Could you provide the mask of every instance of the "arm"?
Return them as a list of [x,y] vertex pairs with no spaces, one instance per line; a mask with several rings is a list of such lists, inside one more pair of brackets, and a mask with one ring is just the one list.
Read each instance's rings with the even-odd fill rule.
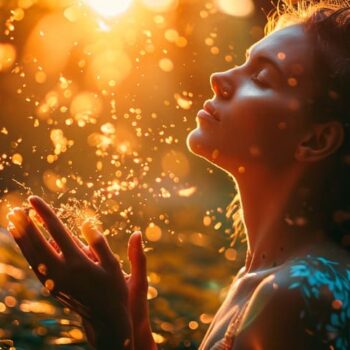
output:
[[[30,203],[43,222],[45,227],[54,240],[54,245],[49,244],[42,234],[41,230],[24,209],[16,208],[9,216],[10,223],[9,229],[40,281],[50,290],[51,294],[64,304],[81,315],[89,340],[98,350],[113,349],[155,349],[148,321],[140,316],[139,309],[143,317],[148,317],[146,265],[146,259],[143,252],[141,234],[135,234],[131,237],[129,245],[129,255],[133,268],[131,276],[126,277],[103,235],[89,223],[83,224],[83,232],[89,243],[89,247],[84,246],[81,242],[74,238],[47,204],[38,197],[30,197]],[[132,306],[137,305],[138,309]]]

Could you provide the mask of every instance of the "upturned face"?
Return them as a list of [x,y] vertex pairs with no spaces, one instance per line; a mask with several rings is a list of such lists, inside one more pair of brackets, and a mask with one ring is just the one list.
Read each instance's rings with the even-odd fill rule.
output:
[[197,118],[197,127],[188,135],[188,145],[191,151],[223,168],[235,176],[249,165],[259,164],[272,168],[285,166],[295,161],[294,157],[296,148],[301,136],[311,119],[310,106],[312,102],[313,84],[313,48],[311,39],[305,31],[303,25],[294,25],[273,33],[257,43],[248,51],[246,62],[242,65],[220,73],[213,74],[211,78],[211,85],[214,92],[213,98],[205,102],[203,110],[199,111]]

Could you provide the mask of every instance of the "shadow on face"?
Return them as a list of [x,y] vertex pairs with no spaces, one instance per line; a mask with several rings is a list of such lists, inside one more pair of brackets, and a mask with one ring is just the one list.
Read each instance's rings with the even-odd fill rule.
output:
[[211,83],[214,94],[213,98],[205,103],[204,108],[197,116],[197,126],[188,137],[188,145],[191,151],[236,176],[245,168],[264,167],[268,170],[287,168],[303,161],[303,157],[295,157],[301,144],[305,143],[305,139],[309,134],[313,119],[312,110],[315,76],[313,68],[314,56],[313,42],[309,34],[305,32],[304,25],[298,24],[276,31],[254,45],[248,50],[247,59],[243,65],[224,72],[212,74]]

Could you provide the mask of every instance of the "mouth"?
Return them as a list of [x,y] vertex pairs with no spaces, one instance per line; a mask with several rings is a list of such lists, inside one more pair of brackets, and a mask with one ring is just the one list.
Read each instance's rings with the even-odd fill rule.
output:
[[211,119],[216,121],[220,121],[220,119],[216,110],[210,101],[206,101],[203,106],[203,110],[202,108],[198,113],[198,117],[207,119]]

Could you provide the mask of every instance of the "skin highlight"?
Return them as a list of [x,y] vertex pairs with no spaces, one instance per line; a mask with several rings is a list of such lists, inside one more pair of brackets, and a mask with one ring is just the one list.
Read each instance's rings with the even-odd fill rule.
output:
[[[340,303],[331,287],[333,281],[327,281],[316,291],[317,298],[305,288],[313,281],[304,272],[330,269],[336,275],[342,276],[349,260],[348,253],[331,241],[326,232],[318,228],[312,217],[305,214],[303,203],[309,191],[322,191],[327,175],[327,168],[333,156],[342,145],[344,137],[343,125],[338,121],[316,122],[310,116],[314,102],[314,49],[312,39],[301,23],[274,32],[253,46],[244,64],[225,72],[212,74],[211,81],[214,97],[205,103],[197,118],[197,128],[188,136],[188,146],[193,153],[211,162],[229,174],[237,182],[241,198],[248,243],[246,263],[235,279],[225,300],[214,319],[199,349],[206,350],[222,349],[221,340],[227,340],[225,349],[242,350],[328,349],[335,333],[318,335],[309,329],[313,323],[323,321],[326,325],[333,312],[340,312]],[[109,283],[123,296],[110,301],[113,310],[121,309],[125,311],[108,316],[103,330],[90,323],[85,327],[96,349],[121,348],[114,344],[123,344],[126,349],[153,350],[157,348],[152,338],[148,312],[146,262],[140,237],[132,236],[129,256],[133,267],[132,272],[133,283],[124,275],[100,232],[85,232],[91,247],[85,247],[72,239],[70,233],[41,199],[34,197],[29,201],[46,224],[46,228],[59,246],[55,253],[35,228],[24,210],[17,209],[8,217],[12,223],[9,229],[25,255],[36,271],[38,252],[41,251],[40,262],[45,261],[53,274],[57,273],[53,260],[63,264],[67,255],[75,261],[75,267],[83,268],[82,281],[92,273],[99,274],[104,267],[101,251],[111,258],[108,267],[110,281],[100,276],[107,288]],[[70,266],[64,265],[67,271],[53,293],[64,291],[70,301],[77,300],[95,310],[99,310],[99,291],[90,290],[89,298],[79,298],[85,294],[80,282],[73,290],[69,284]],[[117,323],[124,326],[125,334],[116,334],[114,327]],[[72,302],[71,306],[87,321],[86,315]],[[99,344],[98,339],[108,338],[110,334],[111,344]],[[96,241],[103,245],[102,251],[96,245]],[[344,294],[348,288],[344,282]],[[309,207],[318,204],[309,202]],[[232,332],[227,333],[233,324]]]

